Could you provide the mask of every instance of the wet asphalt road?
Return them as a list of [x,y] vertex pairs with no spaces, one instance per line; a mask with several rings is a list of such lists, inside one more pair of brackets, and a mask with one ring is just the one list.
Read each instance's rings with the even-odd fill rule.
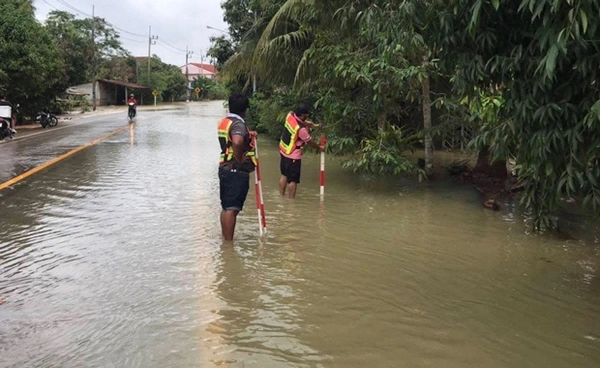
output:
[[[52,160],[70,151],[87,144],[121,128],[128,126],[130,123],[126,115],[127,111],[125,107],[121,111],[111,112],[93,116],[77,117],[70,121],[61,121],[56,128],[40,129],[20,129],[13,140],[0,141],[0,184],[1,184],[36,167]],[[138,123],[159,118],[162,110],[156,111],[140,110],[137,117],[132,121]]]

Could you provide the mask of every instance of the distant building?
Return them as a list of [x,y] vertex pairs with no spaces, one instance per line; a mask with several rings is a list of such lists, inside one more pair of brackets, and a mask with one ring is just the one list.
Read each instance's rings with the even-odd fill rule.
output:
[[[143,90],[147,90],[148,88],[140,85],[120,81],[99,79],[96,84],[96,97],[98,106],[117,105],[125,105],[128,94],[135,93],[139,97],[139,93]],[[92,98],[92,82],[85,84],[71,87],[67,90],[67,94],[85,96],[90,102]]]
[[[199,63],[187,63],[187,68],[188,78],[190,82],[199,77],[204,77],[210,79],[215,78],[217,72],[214,65]],[[186,75],[186,64],[180,67],[183,74]]]

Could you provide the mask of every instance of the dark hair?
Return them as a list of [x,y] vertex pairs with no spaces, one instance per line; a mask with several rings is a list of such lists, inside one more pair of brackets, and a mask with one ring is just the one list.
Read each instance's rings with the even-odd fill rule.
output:
[[229,98],[229,111],[234,114],[240,115],[245,114],[249,106],[249,99],[245,94],[241,93],[233,93]]
[[304,102],[301,103],[300,102],[294,111],[294,113],[297,115],[307,115],[310,113],[311,107],[310,105]]

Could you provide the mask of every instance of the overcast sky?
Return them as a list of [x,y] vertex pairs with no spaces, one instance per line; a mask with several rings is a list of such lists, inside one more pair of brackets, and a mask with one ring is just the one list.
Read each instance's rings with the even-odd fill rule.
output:
[[[152,46],[152,54],[156,54],[165,62],[179,66],[185,65],[185,53],[186,45],[195,53],[189,62],[201,62],[200,53],[205,54],[210,45],[209,37],[223,34],[218,31],[207,29],[207,25],[223,30],[227,30],[227,25],[223,20],[223,12],[220,6],[221,0],[34,0],[37,18],[43,23],[50,11],[57,9],[71,12],[81,18],[86,17],[92,13],[92,5],[95,5],[95,15],[104,18],[113,25],[130,33],[119,30],[124,47],[135,56],[148,56],[148,38],[149,26],[152,26],[152,34],[159,37],[157,44]],[[69,7],[78,9],[78,12]]]

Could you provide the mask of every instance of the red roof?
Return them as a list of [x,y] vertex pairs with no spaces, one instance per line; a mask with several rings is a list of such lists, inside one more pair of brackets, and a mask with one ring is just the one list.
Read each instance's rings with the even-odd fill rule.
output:
[[203,69],[211,73],[216,73],[216,69],[214,65],[198,63],[190,63],[190,64]]

